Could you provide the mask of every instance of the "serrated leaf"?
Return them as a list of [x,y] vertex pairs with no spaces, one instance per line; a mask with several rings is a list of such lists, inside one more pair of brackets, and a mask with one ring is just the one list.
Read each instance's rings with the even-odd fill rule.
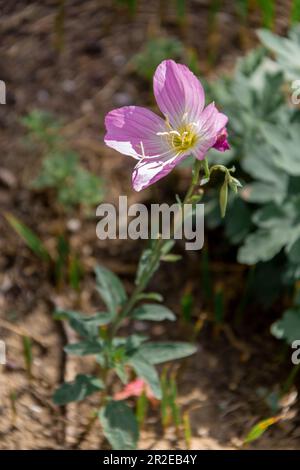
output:
[[76,401],[80,401],[93,393],[103,389],[104,385],[102,381],[94,376],[90,375],[78,374],[74,381],[65,383],[60,386],[55,392],[53,396],[53,400],[56,405],[64,405],[71,402]]
[[137,421],[135,416],[131,409],[122,401],[113,401],[111,400],[100,410],[98,415],[102,426],[104,434],[114,450],[132,450],[136,449],[139,433]]
[[123,286],[119,278],[109,270],[101,266],[97,266],[95,270],[97,286],[97,288],[107,307],[110,313],[116,315],[121,307],[125,303],[127,299],[127,295]]
[[172,311],[166,307],[158,304],[144,304],[135,308],[132,313],[132,317],[137,320],[143,320],[158,321],[169,320],[174,321],[176,318]]
[[148,342],[141,345],[139,349],[139,353],[146,357],[148,362],[154,365],[174,360],[183,358],[194,354],[197,350],[196,346],[188,343],[182,342]]

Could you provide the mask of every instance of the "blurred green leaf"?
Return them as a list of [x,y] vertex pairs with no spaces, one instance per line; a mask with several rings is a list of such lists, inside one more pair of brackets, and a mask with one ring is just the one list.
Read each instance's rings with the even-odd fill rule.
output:
[[150,81],[152,78],[156,68],[163,60],[170,59],[178,60],[182,56],[183,50],[183,45],[178,39],[169,37],[161,37],[159,38],[151,39],[147,42],[142,51],[137,54],[133,57],[133,62],[136,72],[142,77]]
[[295,308],[284,311],[283,318],[272,324],[271,331],[274,336],[279,339],[285,339],[291,345],[295,340],[299,340],[300,336],[300,308]]
[[69,345],[65,346],[64,350],[67,354],[72,355],[81,356],[98,354],[102,352],[103,348],[103,344],[101,340],[97,339],[88,339],[88,340],[75,343],[67,344]]
[[139,433],[137,421],[131,409],[122,401],[114,401],[110,400],[99,412],[99,417],[103,430],[105,436],[114,450],[132,450],[136,449]]
[[77,333],[83,337],[90,338],[97,338],[99,335],[99,327],[105,325],[109,324],[112,320],[112,315],[107,312],[98,312],[90,316],[84,315],[80,312],[75,311],[71,310],[60,310],[55,311],[54,315],[54,319],[59,320],[65,319],[69,321],[70,325]]
[[151,364],[158,364],[186,357],[191,355],[195,353],[197,349],[194,345],[188,343],[180,342],[148,342],[141,345],[139,349],[139,353],[143,355]]
[[74,381],[65,383],[60,386],[55,392],[53,396],[53,400],[56,405],[64,405],[71,402],[77,401],[81,401],[90,395],[103,389],[104,385],[102,381],[95,377],[90,375],[78,374]]
[[[134,370],[138,377],[143,379],[150,387],[153,393],[157,399],[161,399],[161,390],[159,378],[158,374],[156,370],[149,360],[150,358],[144,355],[142,355],[138,352],[129,358],[128,363]],[[141,351],[141,348],[138,350]]]
[[134,319],[144,321],[142,320],[158,321],[169,320],[174,321],[176,318],[174,314],[171,310],[164,306],[156,304],[143,304],[143,305],[136,307],[133,311],[131,315]]
[[122,306],[123,306],[127,299],[127,295],[123,286],[121,282],[117,276],[109,270],[102,266],[97,266],[95,270],[97,289],[105,303],[110,313],[116,316]]
[[50,256],[48,252],[43,243],[37,235],[30,229],[18,219],[11,214],[7,213],[5,215],[6,219],[11,226],[33,252],[36,255],[44,261],[50,261]]
[[244,441],[245,443],[249,443],[254,441],[261,437],[262,435],[267,429],[278,421],[278,417],[273,417],[261,421],[254,426],[252,428],[246,437]]

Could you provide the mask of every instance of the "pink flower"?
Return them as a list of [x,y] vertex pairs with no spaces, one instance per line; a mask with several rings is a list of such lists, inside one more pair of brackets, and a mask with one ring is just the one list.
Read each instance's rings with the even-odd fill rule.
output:
[[147,397],[150,401],[155,401],[156,403],[156,399],[151,390],[149,386],[141,379],[136,379],[125,386],[123,390],[119,392],[114,395],[114,400],[124,400],[130,397],[137,397],[141,396],[144,391]]
[[132,178],[133,188],[137,191],[142,190],[165,176],[177,165],[188,156],[192,155],[200,160],[204,159],[208,150],[213,147],[220,151],[224,151],[229,148],[227,140],[226,126],[228,118],[223,114],[219,112],[213,102],[205,107],[205,95],[202,85],[196,77],[186,66],[178,64],[171,60],[165,60],[157,67],[153,81],[155,98],[159,107],[165,118],[163,119],[148,109],[136,106],[127,106],[113,110],[106,115],[105,124],[107,132],[104,140],[107,145],[123,154],[131,156],[138,160],[133,172]]

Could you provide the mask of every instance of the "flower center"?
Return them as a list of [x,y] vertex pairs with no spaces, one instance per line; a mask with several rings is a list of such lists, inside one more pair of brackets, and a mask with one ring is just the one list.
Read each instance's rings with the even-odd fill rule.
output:
[[195,126],[194,122],[190,124],[186,124],[177,130],[172,129],[170,125],[171,130],[169,131],[156,133],[159,135],[166,137],[170,145],[177,153],[186,151],[194,146],[197,140],[198,136],[196,132]]

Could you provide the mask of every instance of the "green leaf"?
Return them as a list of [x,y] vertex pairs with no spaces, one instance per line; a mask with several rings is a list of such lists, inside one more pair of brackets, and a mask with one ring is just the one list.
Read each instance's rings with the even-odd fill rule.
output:
[[284,219],[287,219],[287,215],[284,209],[284,206],[280,206],[274,203],[270,203],[255,212],[252,219],[255,224],[260,228],[271,229],[277,227],[281,225]]
[[259,38],[265,47],[272,51],[276,57],[276,61],[288,80],[295,80],[299,79],[300,73],[300,66],[299,62],[300,52],[300,43],[299,39],[300,35],[300,27],[298,25],[290,31],[289,38],[278,36],[266,30],[259,30],[258,33]]
[[68,275],[69,279],[69,282],[71,286],[74,290],[79,291],[80,285],[80,281],[83,276],[83,267],[77,255],[71,255],[70,260],[69,271]]
[[157,399],[161,399],[162,394],[161,391],[160,382],[158,374],[156,370],[151,363],[147,361],[146,357],[138,352],[138,353],[133,355],[129,360],[128,363],[134,370],[138,377],[142,378],[150,387],[153,393]]
[[98,354],[102,352],[103,348],[103,344],[101,340],[97,339],[89,340],[75,343],[67,344],[69,345],[65,346],[64,350],[67,354],[81,356]]
[[143,320],[158,321],[169,320],[174,321],[176,318],[172,311],[166,307],[156,304],[144,304],[135,308],[132,313],[132,317],[137,320]]
[[42,241],[40,239],[35,233],[19,220],[11,214],[7,213],[5,215],[6,219],[11,226],[33,252],[37,256],[44,261],[50,261],[50,256]]
[[182,256],[177,254],[168,254],[166,255],[161,257],[161,260],[165,262],[176,262],[182,259]]
[[265,124],[262,129],[264,135],[270,146],[274,148],[274,160],[277,166],[289,174],[295,176],[300,176],[300,171],[299,146],[300,145],[299,124],[297,123],[290,123],[288,129],[282,127],[278,125]]
[[95,270],[97,286],[97,288],[107,307],[110,313],[117,315],[118,311],[127,300],[127,296],[124,288],[119,278],[109,270],[101,266],[97,266]]
[[196,346],[188,343],[182,342],[148,342],[139,346],[139,353],[146,357],[148,362],[151,364],[158,364],[186,357],[194,354],[197,350]]
[[282,227],[277,227],[271,230],[264,229],[260,229],[246,237],[244,244],[238,251],[238,259],[239,263],[248,264],[250,265],[255,264],[260,261],[267,261],[274,257],[289,241],[291,233],[286,226],[280,226]]
[[99,336],[99,327],[110,323],[112,319],[112,315],[107,312],[98,312],[90,316],[85,316],[80,312],[69,310],[57,310],[54,314],[54,318],[59,320],[66,319],[69,321],[71,327],[80,335],[87,338],[95,338]]
[[269,202],[274,202],[281,203],[286,195],[284,191],[276,191],[276,187],[274,190],[274,184],[257,181],[246,185],[241,192],[242,198],[247,202],[258,204],[263,204]]
[[183,45],[178,39],[170,37],[161,37],[157,38],[153,38],[147,41],[141,51],[133,57],[133,65],[137,73],[144,79],[151,80],[155,71],[156,67],[165,59],[179,59],[182,55],[183,49]]
[[148,293],[142,293],[137,296],[137,300],[149,300],[158,302],[162,302],[163,301],[163,297],[161,294],[154,292],[150,292]]
[[31,339],[27,336],[23,336],[23,351],[25,362],[26,367],[26,371],[28,375],[29,378],[31,378],[32,374],[32,367],[33,359],[32,348],[32,344]]
[[194,299],[191,293],[187,292],[185,293],[184,293],[181,299],[181,308],[184,321],[189,322],[193,321],[192,320],[192,312],[194,304]]
[[74,381],[65,383],[60,386],[56,391],[53,396],[53,400],[56,405],[64,405],[71,402],[76,401],[80,401],[93,393],[103,389],[104,385],[101,380],[91,375],[78,374]]
[[258,0],[258,3],[260,7],[262,12],[263,22],[264,27],[271,29],[272,29],[274,23],[275,15],[275,2],[272,0]]
[[244,240],[245,236],[249,233],[251,226],[251,213],[249,208],[247,204],[238,197],[235,197],[233,201],[228,210],[226,221],[226,225],[225,232],[226,230],[226,235],[229,239],[231,243],[235,244],[239,243]]
[[276,338],[281,339],[285,339],[290,345],[294,341],[300,339],[300,309],[295,308],[293,309],[289,309],[285,311],[282,318],[273,324],[271,328],[271,332]]
[[292,2],[291,19],[291,24],[296,23],[300,21],[300,0],[293,0]]
[[298,238],[289,248],[288,252],[288,256],[291,263],[298,264],[300,264],[300,238]]
[[244,441],[245,443],[249,443],[257,439],[262,436],[263,433],[271,426],[277,422],[278,422],[278,417],[273,417],[261,421],[254,426],[252,428],[246,437]]
[[131,409],[122,401],[113,401],[111,400],[100,410],[98,415],[102,426],[104,434],[114,450],[132,450],[136,449],[139,433],[137,421],[135,416]]

